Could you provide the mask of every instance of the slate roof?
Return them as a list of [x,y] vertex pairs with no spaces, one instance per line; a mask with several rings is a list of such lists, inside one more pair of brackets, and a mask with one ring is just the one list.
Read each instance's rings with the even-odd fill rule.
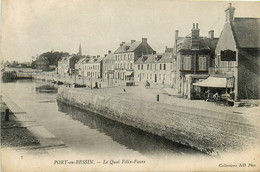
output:
[[93,55],[87,63],[89,64],[98,63],[99,63],[105,58],[103,57],[94,58]]
[[260,48],[260,18],[236,18],[230,23],[231,25],[231,27],[237,47],[242,48]]
[[115,51],[115,55],[117,53],[121,53],[132,52],[143,42],[141,41],[136,41],[133,43],[125,43],[121,46]]
[[104,61],[109,60],[111,60],[115,58],[113,53],[108,54],[105,58],[104,56]]
[[[159,54],[148,55],[144,55],[140,57],[140,58],[135,61],[136,64],[140,64],[155,63],[171,63],[173,61],[172,54],[170,53],[159,53],[161,54],[157,53]],[[157,56],[161,56],[161,57],[157,62]]]
[[77,61],[77,64],[81,64],[80,63],[82,64],[88,61],[89,60],[85,57],[82,58]]
[[[199,40],[199,48],[200,46],[199,50],[210,50],[215,49],[219,38],[214,38],[212,39],[204,37],[200,37]],[[192,49],[191,44],[191,37],[187,37],[189,36],[185,37],[184,39],[180,40],[179,44],[181,44],[179,50],[181,51],[190,50]]]

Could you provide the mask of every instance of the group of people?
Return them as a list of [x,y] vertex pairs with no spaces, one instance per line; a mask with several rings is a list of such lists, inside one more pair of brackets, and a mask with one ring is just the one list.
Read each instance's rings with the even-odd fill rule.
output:
[[210,90],[207,90],[204,94],[204,100],[207,101],[216,101],[216,102],[220,101],[220,96],[218,92],[214,93],[214,95],[211,91],[210,93]]

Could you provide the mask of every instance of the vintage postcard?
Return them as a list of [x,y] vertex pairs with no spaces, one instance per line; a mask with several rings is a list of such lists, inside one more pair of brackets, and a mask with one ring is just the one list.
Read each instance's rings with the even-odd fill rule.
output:
[[256,1],[188,1],[159,0],[2,0],[1,5],[1,141],[1,172],[18,171],[136,171],[260,171],[260,29],[260,3]]

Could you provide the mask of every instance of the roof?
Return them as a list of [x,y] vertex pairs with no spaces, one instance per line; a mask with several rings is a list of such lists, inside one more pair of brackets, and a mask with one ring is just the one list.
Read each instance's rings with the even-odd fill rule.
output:
[[99,63],[105,58],[103,57],[94,58],[93,55],[87,63],[90,64],[95,63]]
[[44,56],[42,56],[37,59],[35,60],[38,61],[44,61],[49,62],[48,58]]
[[141,41],[136,41],[132,43],[125,43],[121,46],[115,51],[115,54],[118,53],[132,52],[143,42]]
[[[210,50],[215,49],[219,38],[213,38],[213,39],[205,37],[200,37],[199,40],[199,48],[200,46],[199,50]],[[181,48],[177,48],[181,51],[186,50],[190,50],[192,49],[191,44],[192,46],[191,41],[191,37],[188,36],[184,38],[179,41],[180,47]]]
[[104,58],[103,60],[106,61],[107,60],[111,60],[115,59],[114,55],[115,54],[111,53],[109,54],[105,57]]
[[237,47],[244,48],[260,48],[260,18],[236,18],[230,23],[231,25],[231,27]]
[[80,63],[82,64],[87,62],[89,60],[85,57],[82,58],[77,61],[77,64],[81,64]]
[[142,56],[138,59],[137,60],[135,63],[138,64],[156,63],[171,63],[173,59],[172,56],[172,54],[170,53],[157,53],[159,54],[148,55],[144,55]]

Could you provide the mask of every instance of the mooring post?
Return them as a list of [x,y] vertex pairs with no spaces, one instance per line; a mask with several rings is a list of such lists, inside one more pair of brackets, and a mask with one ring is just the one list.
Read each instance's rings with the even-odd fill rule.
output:
[[157,100],[159,103],[159,93],[157,96]]
[[9,121],[9,109],[6,109],[5,112],[5,121]]

